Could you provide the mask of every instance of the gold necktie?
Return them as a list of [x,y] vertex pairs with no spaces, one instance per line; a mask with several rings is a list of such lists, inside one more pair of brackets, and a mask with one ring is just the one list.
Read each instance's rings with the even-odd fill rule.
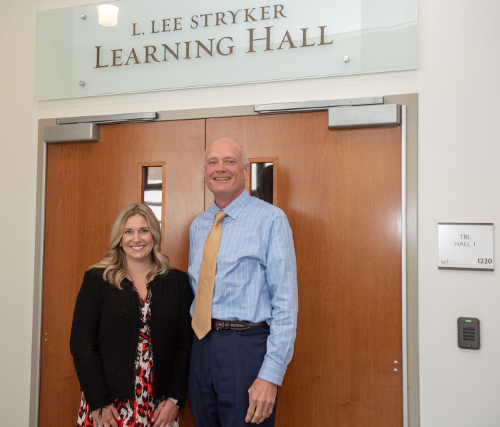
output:
[[217,259],[222,229],[221,221],[227,214],[222,210],[217,213],[211,230],[206,240],[204,247],[200,269],[197,289],[195,306],[192,321],[192,327],[197,336],[201,340],[211,329],[213,291],[214,287]]

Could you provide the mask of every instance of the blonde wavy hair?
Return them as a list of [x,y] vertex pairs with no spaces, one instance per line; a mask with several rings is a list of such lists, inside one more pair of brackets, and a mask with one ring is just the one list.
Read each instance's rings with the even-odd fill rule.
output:
[[110,249],[99,263],[95,264],[90,268],[105,268],[103,275],[103,279],[119,289],[122,289],[121,284],[126,277],[127,273],[127,262],[126,255],[122,247],[120,246],[126,221],[131,217],[138,214],[144,217],[148,225],[153,237],[153,248],[151,252],[151,258],[153,265],[151,270],[145,278],[148,283],[153,276],[165,273],[170,269],[168,258],[161,253],[161,227],[156,217],[153,212],[147,205],[134,203],[129,205],[120,212],[113,225],[110,238]]

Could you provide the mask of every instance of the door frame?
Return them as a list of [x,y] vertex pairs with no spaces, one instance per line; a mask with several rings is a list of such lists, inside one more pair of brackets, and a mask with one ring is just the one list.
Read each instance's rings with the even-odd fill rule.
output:
[[[398,104],[402,106],[401,125],[401,145],[402,173],[401,177],[402,221],[402,365],[398,368],[403,370],[403,427],[420,427],[419,377],[418,318],[418,184],[418,93],[384,96],[384,104]],[[56,118],[38,120],[38,144],[37,169],[35,251],[34,267],[32,344],[30,402],[29,427],[38,427],[42,330],[43,264],[44,233],[45,227],[45,186],[47,145],[44,141],[44,127],[56,125]],[[254,110],[254,105],[170,111],[159,111],[157,121],[183,120],[258,115]]]

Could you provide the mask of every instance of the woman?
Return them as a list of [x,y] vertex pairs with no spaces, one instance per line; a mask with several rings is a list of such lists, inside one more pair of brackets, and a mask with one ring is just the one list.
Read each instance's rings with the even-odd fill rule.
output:
[[94,427],[151,426],[157,427],[178,426],[178,411],[185,404],[192,335],[189,311],[193,296],[186,273],[170,268],[166,257],[161,254],[161,233],[160,226],[151,209],[143,204],[130,204],[119,214],[113,226],[110,239],[110,250],[101,261],[85,273],[82,285],[76,301],[71,334],[70,347],[82,392],[78,426]]

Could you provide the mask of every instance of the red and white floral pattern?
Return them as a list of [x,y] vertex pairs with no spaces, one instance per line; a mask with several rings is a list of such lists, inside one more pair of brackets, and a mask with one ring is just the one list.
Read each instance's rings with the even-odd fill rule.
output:
[[[120,416],[116,421],[119,427],[152,427],[154,423],[151,420],[156,407],[153,401],[153,391],[152,387],[153,373],[151,368],[153,360],[150,323],[151,317],[151,290],[149,290],[144,301],[138,296],[140,302],[141,312],[141,326],[139,335],[138,350],[138,358],[135,369],[135,399],[123,400],[115,400],[115,406]],[[78,416],[78,420],[77,427],[93,427],[94,425],[91,412],[82,392],[80,408]],[[179,427],[178,416],[172,426]]]

